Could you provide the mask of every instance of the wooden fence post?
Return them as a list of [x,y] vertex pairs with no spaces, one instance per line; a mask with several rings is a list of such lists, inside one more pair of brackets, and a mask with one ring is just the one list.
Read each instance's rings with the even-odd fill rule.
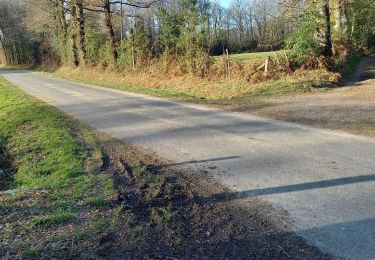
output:
[[265,67],[264,74],[266,77],[268,75],[269,67],[269,65],[271,58],[269,55],[266,59],[265,63]]
[[227,48],[226,50],[226,75],[227,79],[230,79],[230,65],[229,56],[229,52]]

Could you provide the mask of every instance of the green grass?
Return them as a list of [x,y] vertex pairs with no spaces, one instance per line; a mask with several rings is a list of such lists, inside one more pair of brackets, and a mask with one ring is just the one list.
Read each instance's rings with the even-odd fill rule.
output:
[[73,220],[75,218],[75,214],[71,212],[57,212],[59,213],[54,213],[49,215],[43,216],[38,216],[32,219],[30,223],[32,228],[37,227],[51,227],[57,225],[66,224]]
[[0,146],[6,149],[7,153],[11,155],[13,167],[17,170],[14,176],[14,181],[10,183],[8,188],[28,188],[40,186],[49,187],[61,185],[68,179],[82,175],[85,171],[85,165],[89,159],[89,154],[80,141],[74,137],[75,133],[74,125],[60,112],[42,102],[30,97],[2,78],[0,78]]
[[[69,241],[81,240],[79,246],[83,255],[92,249],[91,242],[100,231],[104,233],[115,228],[117,218],[112,214],[111,201],[118,195],[110,174],[98,172],[102,162],[97,157],[101,154],[96,137],[88,128],[71,119],[56,109],[32,97],[0,76],[0,151],[6,151],[0,154],[1,167],[7,166],[6,170],[11,177],[5,181],[0,175],[0,190],[16,189],[16,193],[11,195],[0,195],[0,227],[3,227],[0,233],[0,241],[6,242],[8,246],[4,248],[0,242],[0,259],[9,252],[15,253],[22,258],[38,259],[42,256],[49,256],[69,258],[64,245]],[[100,230],[94,228],[100,222]],[[82,250],[86,246],[89,250]]]
[[369,70],[365,73],[369,73],[367,74],[371,75],[371,77],[374,77],[375,75],[375,69],[370,69],[372,70]]
[[134,171],[134,173],[133,173],[135,178],[139,180],[143,179],[146,175],[147,177],[147,166],[139,166],[141,167],[137,167]]
[[93,207],[100,208],[106,207],[110,205],[109,202],[100,197],[96,196],[92,197],[90,197],[86,199],[83,203],[85,205]]
[[[275,56],[275,52],[271,51],[273,52],[260,52],[250,53],[232,54],[230,56],[230,60],[235,61],[241,62],[245,62],[251,60],[265,59],[265,58],[269,56],[272,58],[276,57]],[[221,56],[214,56],[214,61],[215,61],[219,60]],[[280,54],[281,56],[281,53]]]
[[365,55],[360,54],[356,54],[356,55],[351,56],[346,64],[343,69],[341,73],[342,73],[342,77],[344,80],[348,80],[353,78],[356,72],[358,67],[362,60],[364,56]]

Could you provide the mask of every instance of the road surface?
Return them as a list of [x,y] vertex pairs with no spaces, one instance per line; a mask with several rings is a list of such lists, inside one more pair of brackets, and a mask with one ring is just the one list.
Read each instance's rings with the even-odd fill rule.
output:
[[163,157],[193,167],[209,169],[214,176],[233,191],[226,198],[249,197],[258,197],[288,212],[288,221],[295,232],[323,250],[336,256],[348,259],[375,259],[375,140],[327,130],[315,129],[299,125],[255,117],[246,114],[226,112],[216,109],[96,87],[19,71],[0,71],[2,75],[28,92],[55,106],[73,116],[107,133],[139,146],[153,150]]

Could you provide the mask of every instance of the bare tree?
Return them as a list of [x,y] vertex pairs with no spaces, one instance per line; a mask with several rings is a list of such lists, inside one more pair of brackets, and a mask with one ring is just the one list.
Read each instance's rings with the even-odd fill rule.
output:
[[241,50],[243,46],[245,29],[245,22],[246,8],[245,4],[246,4],[245,0],[233,0],[230,5],[229,8],[229,12],[232,20],[233,20],[236,30],[236,36],[238,37],[239,49]]

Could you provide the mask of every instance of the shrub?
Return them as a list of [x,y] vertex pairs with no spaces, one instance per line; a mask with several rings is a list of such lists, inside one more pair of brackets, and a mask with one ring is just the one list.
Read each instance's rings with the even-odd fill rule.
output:
[[291,57],[294,62],[298,67],[304,64],[314,65],[311,60],[318,57],[321,50],[321,48],[315,36],[316,30],[319,26],[316,17],[315,10],[311,9],[307,9],[299,18],[297,22],[295,27],[299,28],[293,32],[286,40],[287,48],[291,50]]

